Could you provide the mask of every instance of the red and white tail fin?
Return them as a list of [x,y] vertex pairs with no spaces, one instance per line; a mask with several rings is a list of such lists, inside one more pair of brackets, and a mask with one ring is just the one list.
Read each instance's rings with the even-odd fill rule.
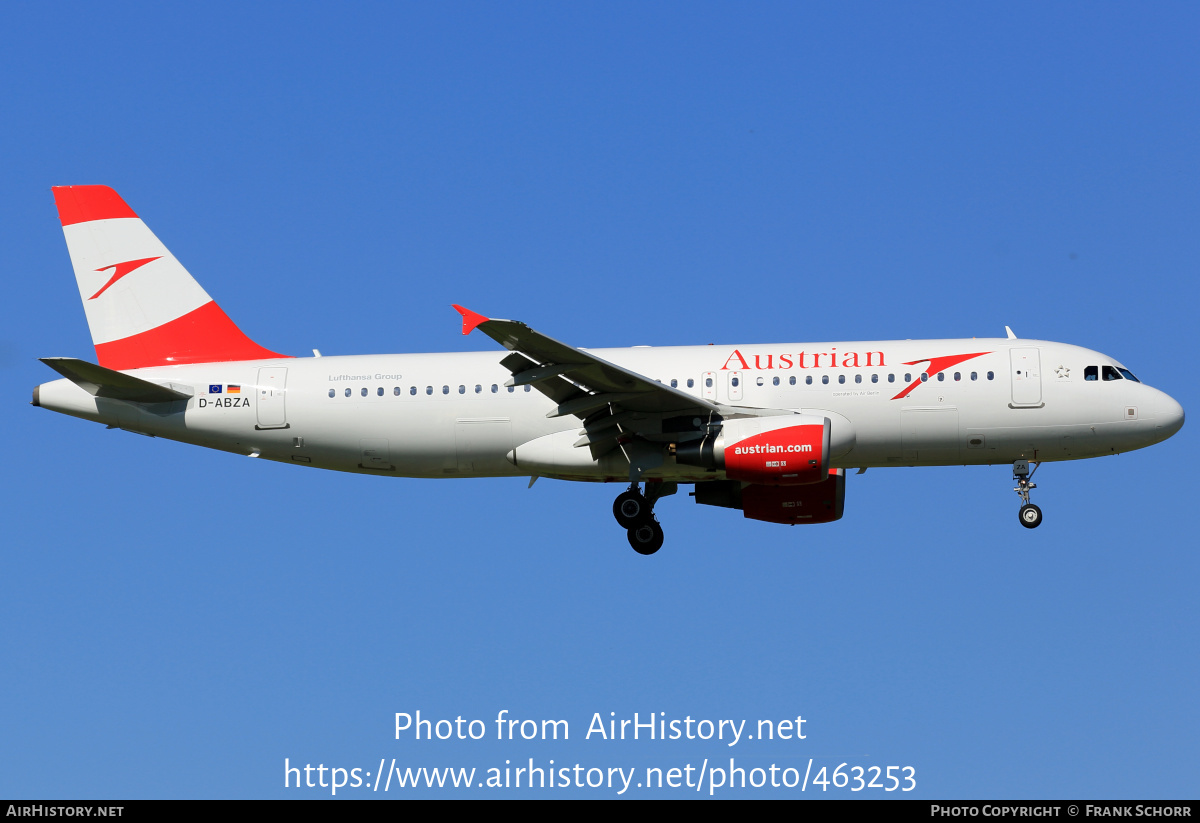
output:
[[276,358],[283,356],[260,347],[238,328],[114,190],[105,186],[73,186],[52,188],[100,366],[116,370],[130,370],[153,366]]

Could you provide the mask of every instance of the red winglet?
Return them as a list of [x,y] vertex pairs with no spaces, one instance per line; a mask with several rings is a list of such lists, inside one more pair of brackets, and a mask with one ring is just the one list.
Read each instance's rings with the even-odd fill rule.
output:
[[489,318],[469,310],[457,304],[452,304],[452,307],[462,315],[463,321],[463,335],[467,335],[483,322],[487,322]]
[[69,225],[96,220],[115,218],[137,218],[136,214],[110,186],[84,186],[52,187],[61,222],[64,227]]

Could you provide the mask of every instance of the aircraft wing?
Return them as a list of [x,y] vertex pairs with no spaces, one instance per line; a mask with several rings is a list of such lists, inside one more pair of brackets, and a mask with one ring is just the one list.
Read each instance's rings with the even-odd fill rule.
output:
[[[544,335],[517,321],[487,318],[455,304],[454,308],[463,316],[463,333],[468,334],[477,328],[506,348],[523,356],[520,360],[510,357],[502,361],[514,375],[505,385],[538,384],[555,381],[549,388],[556,393],[543,390],[559,404],[547,417],[573,415],[585,419],[598,410],[614,405],[625,411],[662,415],[708,414],[720,411],[716,404],[674,388]],[[563,391],[573,383],[575,391]]]
[[644,470],[662,464],[662,443],[701,437],[713,415],[721,413],[718,406],[537,332],[522,322],[488,318],[457,305],[453,306],[462,316],[464,335],[477,328],[512,352],[500,362],[514,375],[505,385],[531,385],[557,403],[547,417],[575,416],[584,422],[576,448],[589,447],[593,459],[597,459],[619,447],[630,461],[632,481]]

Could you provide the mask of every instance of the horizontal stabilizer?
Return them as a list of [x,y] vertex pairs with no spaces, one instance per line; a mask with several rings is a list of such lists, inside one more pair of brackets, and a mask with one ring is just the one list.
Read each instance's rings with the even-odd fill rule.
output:
[[189,386],[168,387],[81,360],[73,358],[40,358],[42,362],[92,395],[103,398],[144,403],[160,403],[186,400],[193,396]]

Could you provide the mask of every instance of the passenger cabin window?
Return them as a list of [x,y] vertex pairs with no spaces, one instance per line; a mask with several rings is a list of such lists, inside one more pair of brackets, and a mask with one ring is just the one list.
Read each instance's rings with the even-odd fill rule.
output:
[[497,393],[498,391],[498,385],[496,384],[491,384],[491,388],[490,389],[491,393]]
[[433,393],[433,387],[431,386],[427,386],[426,389],[426,394],[431,396]]
[[780,385],[780,379],[778,376],[774,376],[776,377],[773,377],[772,383],[775,387]]
[[760,376],[756,378],[756,385],[760,387],[763,386],[765,381],[763,377]]
[[687,381],[687,387],[689,388],[693,388],[694,386],[694,379],[690,378]]
[[895,382],[895,375],[893,374],[889,374],[888,377],[888,382],[891,383]]
[[993,380],[995,375],[993,371],[988,371],[987,374],[987,378],[989,381]]
[[670,386],[673,388],[677,388],[678,386],[678,380],[673,378],[670,382]]
[[829,383],[829,376],[827,375],[823,375],[821,379],[822,380],[822,384],[825,385]]
[[344,396],[346,397],[350,397],[352,392],[350,388],[346,388],[344,392]]
[[397,386],[395,386],[393,391],[393,395],[396,396],[400,396],[402,393],[401,387]]
[[411,388],[410,386],[410,395],[416,396],[418,390],[416,386],[412,386]]
[[844,374],[838,376],[838,383],[840,384],[844,384],[846,379],[845,375]]
[[360,393],[362,397],[366,397],[368,394],[368,389],[364,387],[364,388],[361,389]]
[[792,386],[796,385],[797,381],[795,376],[794,375],[789,377],[789,385],[793,385]]
[[856,376],[855,374],[855,383],[859,385],[862,381],[862,376],[861,374],[857,374]]
[[970,375],[970,379],[973,381],[977,380],[978,376],[977,372],[972,371]]
[[954,379],[956,382],[961,380],[961,373],[959,372],[955,372],[954,377]]
[[336,395],[336,390],[332,389],[330,389],[328,395],[330,398],[334,398]]
[[378,387],[377,390],[377,396],[381,396],[380,397],[384,396],[384,391],[383,387]]
[[878,383],[879,381],[878,374],[872,374],[871,378],[871,382],[874,383]]
[[813,377],[811,375],[807,375],[809,376],[806,376],[806,385],[812,385],[813,381]]

